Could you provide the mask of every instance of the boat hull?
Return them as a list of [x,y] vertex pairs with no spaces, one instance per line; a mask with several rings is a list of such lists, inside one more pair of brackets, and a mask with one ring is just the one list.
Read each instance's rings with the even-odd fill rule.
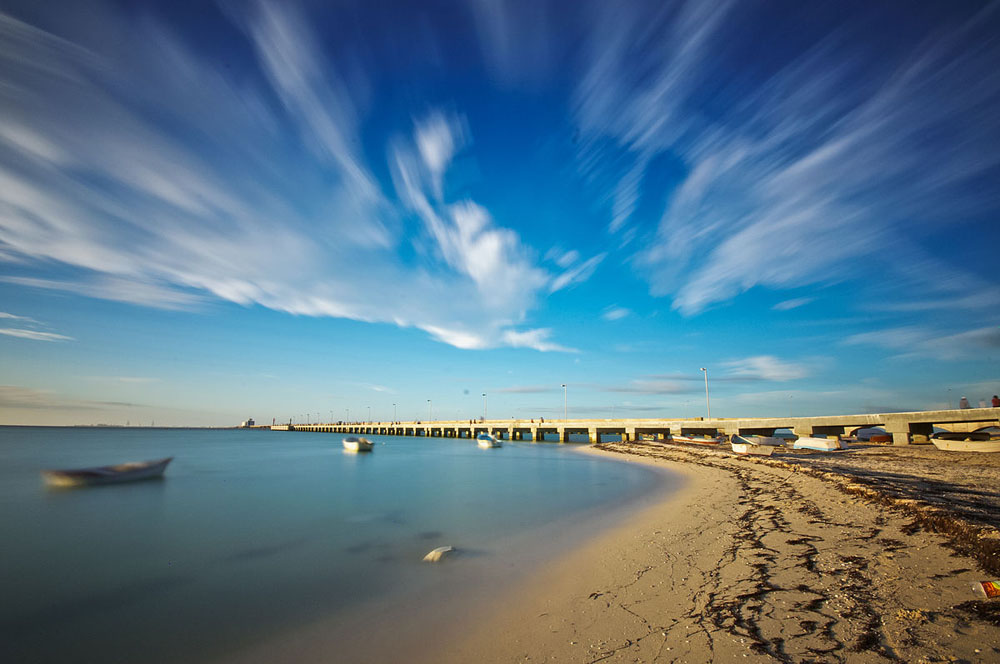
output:
[[705,438],[692,436],[674,435],[671,438],[672,442],[679,443],[702,445],[717,445],[724,441],[722,438]]
[[792,449],[806,449],[820,451],[833,451],[846,449],[847,445],[838,439],[832,438],[800,437],[791,444]]
[[373,443],[363,438],[348,438],[343,440],[343,446],[345,450],[355,452],[370,452],[373,448]]
[[158,478],[162,476],[168,464],[172,461],[173,457],[163,459],[141,462],[129,462],[117,465],[80,469],[54,470],[42,470],[42,477],[48,486],[60,488],[68,488],[126,483]]
[[756,445],[748,443],[739,443],[733,442],[731,444],[733,452],[739,454],[754,455],[769,456],[774,453],[775,446],[769,445]]
[[481,448],[485,449],[502,447],[502,442],[498,439],[494,437],[490,436],[488,437],[477,437],[477,445]]
[[944,451],[955,452],[964,452],[995,453],[1000,452],[1000,439],[975,440],[975,438],[958,440],[953,438],[932,437],[931,441],[937,449]]

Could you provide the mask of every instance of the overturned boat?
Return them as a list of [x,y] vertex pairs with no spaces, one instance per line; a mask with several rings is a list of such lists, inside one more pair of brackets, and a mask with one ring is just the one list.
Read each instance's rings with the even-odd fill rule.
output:
[[166,467],[174,459],[172,457],[162,459],[140,462],[130,462],[114,465],[78,469],[44,470],[40,473],[48,486],[65,488],[124,483],[162,477]]
[[834,451],[843,449],[847,449],[847,443],[838,438],[826,438],[802,436],[796,439],[790,446],[794,449],[807,449],[821,451]]

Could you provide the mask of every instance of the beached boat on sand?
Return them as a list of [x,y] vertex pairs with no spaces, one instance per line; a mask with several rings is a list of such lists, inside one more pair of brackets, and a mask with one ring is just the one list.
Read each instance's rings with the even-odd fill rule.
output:
[[962,452],[1000,452],[1000,438],[994,438],[989,432],[939,432],[932,435],[930,439],[936,448],[943,451]]
[[115,465],[78,469],[50,470],[43,470],[42,475],[47,485],[55,487],[76,487],[123,483],[149,479],[161,477],[168,464],[172,461],[173,457],[142,462],[128,462]]
[[476,439],[478,446],[485,449],[488,448],[497,448],[502,447],[502,442],[490,434],[485,432],[477,435]]
[[346,450],[355,452],[372,451],[373,447],[373,443],[365,438],[352,436],[343,439],[343,446]]
[[705,445],[716,445],[724,442],[725,438],[718,436],[714,437],[693,435],[671,435],[672,442]]
[[847,448],[847,444],[836,437],[832,438],[807,437],[803,435],[790,444],[793,449],[807,449],[821,451],[833,451]]
[[742,454],[768,456],[772,454],[777,446],[773,444],[762,444],[755,442],[755,439],[766,437],[748,436],[742,436],[734,434],[731,438],[731,446],[733,451],[738,454]]

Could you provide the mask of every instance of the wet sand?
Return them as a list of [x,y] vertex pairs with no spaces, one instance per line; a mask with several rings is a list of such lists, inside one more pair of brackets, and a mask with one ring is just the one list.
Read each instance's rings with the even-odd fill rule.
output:
[[781,452],[770,458],[739,457],[726,450],[652,443],[611,443],[590,451],[682,473],[687,480],[683,489],[636,513],[527,580],[524,585],[496,598],[493,610],[461,639],[434,649],[430,662],[701,662],[705,661],[856,662],[1000,661],[1000,601],[979,601],[970,588],[974,581],[1000,577],[1000,455],[943,453],[929,446],[867,446],[844,453]]

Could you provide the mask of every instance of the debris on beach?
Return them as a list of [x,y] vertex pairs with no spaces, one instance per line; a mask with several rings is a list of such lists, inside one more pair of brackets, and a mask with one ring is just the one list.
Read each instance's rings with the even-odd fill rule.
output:
[[453,546],[442,546],[434,549],[424,556],[423,561],[426,562],[439,562],[445,555],[454,551]]
[[1000,597],[1000,580],[996,580],[992,581],[987,581],[977,582],[973,584],[973,590],[979,595],[986,598],[995,598]]

